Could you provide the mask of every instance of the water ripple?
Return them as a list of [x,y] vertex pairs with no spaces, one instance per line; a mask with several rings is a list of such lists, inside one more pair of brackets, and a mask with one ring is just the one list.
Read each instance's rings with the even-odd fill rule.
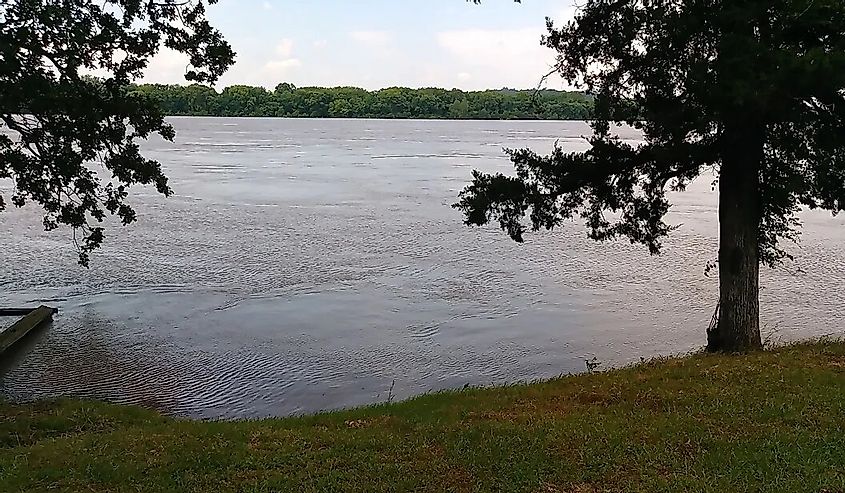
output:
[[[573,122],[323,121],[179,118],[177,144],[151,140],[144,151],[163,163],[176,194],[168,200],[142,188],[131,196],[140,220],[128,229],[108,222],[107,242],[87,270],[76,266],[68,231],[41,232],[41,212],[29,206],[0,213],[0,306],[47,303],[61,308],[52,326],[33,335],[0,363],[0,397],[19,400],[60,396],[86,397],[150,406],[169,414],[202,418],[245,418],[309,412],[383,401],[391,390],[396,399],[443,388],[530,380],[583,370],[585,358],[597,357],[608,366],[701,346],[716,297],[718,281],[704,276],[704,267],[717,251],[716,199],[706,178],[673,199],[670,223],[683,225],[666,243],[663,257],[623,242],[596,244],[586,238],[581,224],[567,224],[553,233],[529,236],[525,244],[510,243],[497,228],[465,228],[458,213],[449,207],[468,180],[470,168],[507,173],[513,168],[501,148],[529,146],[544,153],[557,142],[569,150],[581,149],[588,126]],[[845,313],[845,296],[839,288],[845,265],[831,260],[845,255],[844,220],[815,212],[802,214],[806,229],[794,266],[762,273],[765,336],[790,340],[835,331]],[[640,137],[623,128],[620,136],[632,143]]]

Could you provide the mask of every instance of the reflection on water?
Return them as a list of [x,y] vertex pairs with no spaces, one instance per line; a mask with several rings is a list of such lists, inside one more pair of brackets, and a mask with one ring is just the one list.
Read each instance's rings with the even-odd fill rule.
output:
[[[252,417],[317,411],[385,400],[393,380],[397,398],[437,389],[542,378],[584,369],[584,360],[595,356],[607,364],[621,364],[657,354],[682,352],[701,346],[716,297],[717,280],[704,277],[704,265],[716,255],[716,199],[706,178],[675,197],[671,223],[682,225],[659,258],[624,242],[601,245],[589,242],[580,223],[515,244],[495,229],[464,229],[459,213],[448,208],[474,169],[509,172],[510,164],[500,151],[504,145],[549,150],[556,139],[569,150],[582,149],[587,127],[581,123],[533,122],[368,121],[176,118],[177,142],[148,142],[147,153],[163,161],[177,196],[165,200],[150,190],[135,189],[139,223],[123,230],[117,225],[87,271],[77,267],[67,232],[42,233],[37,209],[10,210],[0,215],[0,306],[45,302],[61,308],[51,328],[38,333],[0,363],[0,396],[15,399],[73,395],[147,405],[171,414],[199,417]],[[788,340],[837,332],[843,312],[843,220],[820,212],[802,215],[806,230],[796,266],[764,274],[762,298],[766,336]]]

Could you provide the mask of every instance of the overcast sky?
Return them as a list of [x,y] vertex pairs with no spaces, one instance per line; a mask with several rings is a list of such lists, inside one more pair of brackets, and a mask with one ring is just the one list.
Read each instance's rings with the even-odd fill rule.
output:
[[[539,45],[539,38],[545,31],[545,16],[559,21],[571,17],[573,0],[524,0],[520,5],[508,0],[486,0],[479,7],[460,0],[221,0],[209,8],[209,15],[214,25],[220,29],[237,52],[237,62],[221,80],[218,87],[236,84],[260,85],[272,89],[279,82],[287,81],[299,86],[311,85],[324,86],[350,85],[373,89],[394,86],[459,88],[469,90],[507,87],[533,88],[554,62],[554,52]],[[154,59],[145,76],[145,82],[182,83],[186,60],[174,52],[163,52]],[[566,87],[558,78],[547,83],[549,88],[561,89]]]

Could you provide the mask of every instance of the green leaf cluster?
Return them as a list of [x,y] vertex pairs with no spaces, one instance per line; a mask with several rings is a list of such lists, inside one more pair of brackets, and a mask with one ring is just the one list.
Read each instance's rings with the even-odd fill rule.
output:
[[[723,200],[747,196],[749,214],[758,233],[752,249],[761,263],[775,265],[790,255],[780,247],[781,239],[796,240],[799,224],[796,214],[801,207],[826,209],[837,213],[845,209],[845,4],[840,0],[589,0],[579,7],[575,19],[560,27],[549,21],[544,44],[558,53],[558,72],[566,80],[596,96],[590,150],[573,154],[559,149],[544,157],[527,149],[511,151],[516,176],[476,173],[472,184],[464,190],[456,207],[464,211],[468,225],[497,223],[518,242],[526,231],[557,227],[565,219],[582,217],[592,238],[602,240],[622,237],[646,245],[653,254],[661,250],[661,239],[674,229],[663,220],[671,205],[666,193],[682,190],[705,171],[713,170],[719,178]],[[619,138],[613,128],[622,123],[642,131],[644,142],[635,144]],[[740,185],[733,178],[752,174],[752,183]]]
[[[104,237],[103,223],[108,214],[117,216],[124,225],[134,222],[136,214],[126,200],[132,185],[152,185],[163,195],[171,192],[159,162],[142,157],[137,142],[155,133],[172,140],[174,133],[157,104],[128,89],[131,82],[141,76],[153,56],[164,46],[189,56],[186,79],[200,83],[213,83],[234,61],[233,49],[206,20],[206,6],[217,0],[127,0],[79,1],[10,0],[0,3],[0,179],[12,180],[11,203],[20,207],[31,201],[44,208],[43,224],[48,231],[63,224],[73,227],[80,264],[87,265],[89,253],[100,245]],[[0,213],[6,206],[6,196],[0,190]]]
[[352,87],[296,87],[288,83],[280,83],[273,92],[260,87],[240,85],[230,86],[219,92],[208,86],[195,84],[190,86],[150,84],[134,86],[131,91],[153,101],[167,115],[337,118],[464,119],[521,119],[586,120],[592,116],[592,98],[583,93],[548,90],[518,90],[508,89],[468,92],[433,88],[415,89],[396,87],[373,91]]

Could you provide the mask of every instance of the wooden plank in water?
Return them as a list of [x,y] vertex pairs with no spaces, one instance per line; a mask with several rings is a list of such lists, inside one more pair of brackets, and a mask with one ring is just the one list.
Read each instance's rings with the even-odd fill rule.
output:
[[6,350],[32,330],[52,319],[52,317],[56,310],[52,308],[44,306],[40,306],[27,314],[10,327],[0,332],[0,354]]
[[0,308],[0,316],[14,316],[21,317],[26,315],[35,310],[36,308],[29,307],[31,308]]

